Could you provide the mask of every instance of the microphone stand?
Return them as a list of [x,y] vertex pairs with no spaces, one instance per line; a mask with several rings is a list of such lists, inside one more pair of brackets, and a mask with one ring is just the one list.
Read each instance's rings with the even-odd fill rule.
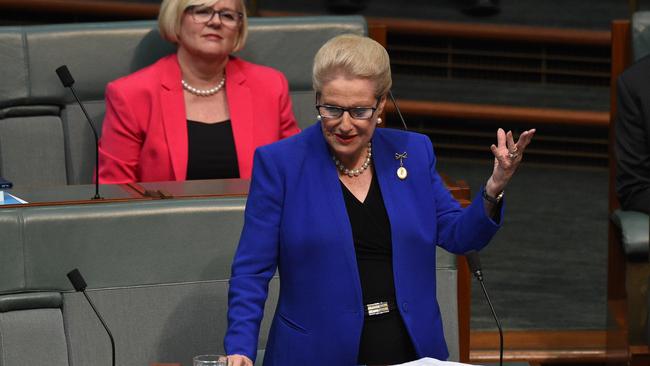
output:
[[498,329],[500,342],[500,346],[499,365],[502,366],[503,364],[503,360],[504,344],[502,328],[500,322],[496,313],[484,284],[483,276],[481,268],[480,259],[477,251],[473,250],[465,253],[471,272],[480,284],[483,293],[486,299]]
[[87,285],[83,277],[78,269],[74,269],[67,274],[69,280],[77,292],[82,292],[97,317],[105,330],[109,338],[111,345],[111,354],[112,366],[115,366],[115,344],[113,336],[111,332],[103,318],[86,292]]
[[72,86],[69,86],[72,94],[80,106],[82,111],[89,123],[94,136],[95,144],[95,158],[96,162],[95,167],[95,194],[93,200],[103,199],[99,194],[99,168],[98,145],[98,135],[93,123],[90,123],[91,119],[83,104],[81,102]]
[[74,82],[75,82],[66,65],[63,65],[55,70],[63,86],[69,88],[72,94],[80,107],[88,122],[93,133],[95,142],[95,158],[96,162],[95,167],[95,196],[91,199],[95,200],[104,199],[99,194],[99,163],[98,140],[98,135],[93,122],[80,99],[78,97],[73,86]]

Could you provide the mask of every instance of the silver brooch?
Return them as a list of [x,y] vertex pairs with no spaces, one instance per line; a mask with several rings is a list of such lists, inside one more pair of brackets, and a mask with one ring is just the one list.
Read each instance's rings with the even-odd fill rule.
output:
[[408,170],[404,167],[403,160],[407,158],[407,154],[408,153],[405,152],[401,153],[396,153],[395,155],[395,159],[400,161],[400,166],[397,170],[397,175],[399,179],[403,180],[407,178],[408,174]]

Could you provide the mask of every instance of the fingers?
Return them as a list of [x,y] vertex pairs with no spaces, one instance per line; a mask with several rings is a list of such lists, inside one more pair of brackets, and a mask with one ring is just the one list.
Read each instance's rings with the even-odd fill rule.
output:
[[506,148],[506,135],[505,131],[501,128],[500,127],[497,131],[497,147],[500,148]]
[[522,150],[526,148],[526,147],[531,141],[536,131],[536,129],[531,129],[526,131],[525,131],[520,135],[516,145],[518,150]]
[[506,142],[507,148],[509,152],[516,152],[518,147],[515,144],[513,136],[512,131],[508,131],[506,135]]
[[506,148],[510,152],[519,152],[527,146],[531,141],[536,131],[536,129],[527,130],[520,134],[519,138],[515,143],[514,138],[512,131],[505,132],[501,127],[497,131],[497,147],[500,151],[502,148]]
[[228,366],[253,366],[253,364],[252,360],[247,357],[242,355],[234,354],[235,355],[231,355],[227,356],[228,364]]

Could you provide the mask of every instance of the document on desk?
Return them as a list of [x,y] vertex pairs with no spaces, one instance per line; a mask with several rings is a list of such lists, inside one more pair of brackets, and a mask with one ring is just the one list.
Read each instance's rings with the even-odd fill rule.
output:
[[471,365],[463,363],[448,361],[443,361],[432,358],[422,358],[418,360],[404,363],[397,366],[471,366]]
[[0,190],[0,205],[20,204],[24,204],[28,203],[28,202],[20,198],[3,191]]

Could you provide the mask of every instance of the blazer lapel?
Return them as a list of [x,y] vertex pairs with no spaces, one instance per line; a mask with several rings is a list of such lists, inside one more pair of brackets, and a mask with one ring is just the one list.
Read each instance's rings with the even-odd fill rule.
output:
[[161,107],[165,133],[171,162],[176,180],[185,180],[186,176],[188,155],[188,143],[185,106],[182,86],[181,81],[182,76],[176,55],[174,54],[167,59],[163,69],[161,71]]
[[399,250],[402,246],[400,240],[405,237],[400,230],[409,226],[404,220],[404,215],[399,214],[402,207],[399,201],[403,194],[403,190],[407,187],[406,182],[399,179],[396,173],[399,166],[399,161],[395,159],[395,153],[401,153],[405,151],[398,151],[399,148],[394,146],[390,141],[383,136],[381,129],[377,128],[375,132],[373,139],[372,149],[375,167],[375,173],[377,176],[385,206],[391,226],[391,231],[393,254],[393,264],[395,265],[399,256]]
[[363,303],[362,295],[351,226],[344,199],[341,185],[336,167],[332,161],[331,154],[326,141],[322,134],[322,130],[320,122],[302,133],[313,133],[310,139],[309,147],[314,147],[307,152],[315,157],[311,159],[315,174],[324,178],[320,180],[322,185],[314,190],[315,194],[319,196],[319,201],[323,204],[322,211],[322,217],[332,217],[333,229],[336,233],[337,240],[332,245],[340,247],[346,261],[350,274],[353,276],[354,286],[359,307],[361,307]]
[[253,102],[251,92],[246,82],[246,77],[237,58],[231,58],[226,66],[226,91],[231,122],[239,166],[240,174],[245,176],[244,172],[250,172],[252,169],[252,164],[254,151],[253,134],[253,126],[254,114]]

